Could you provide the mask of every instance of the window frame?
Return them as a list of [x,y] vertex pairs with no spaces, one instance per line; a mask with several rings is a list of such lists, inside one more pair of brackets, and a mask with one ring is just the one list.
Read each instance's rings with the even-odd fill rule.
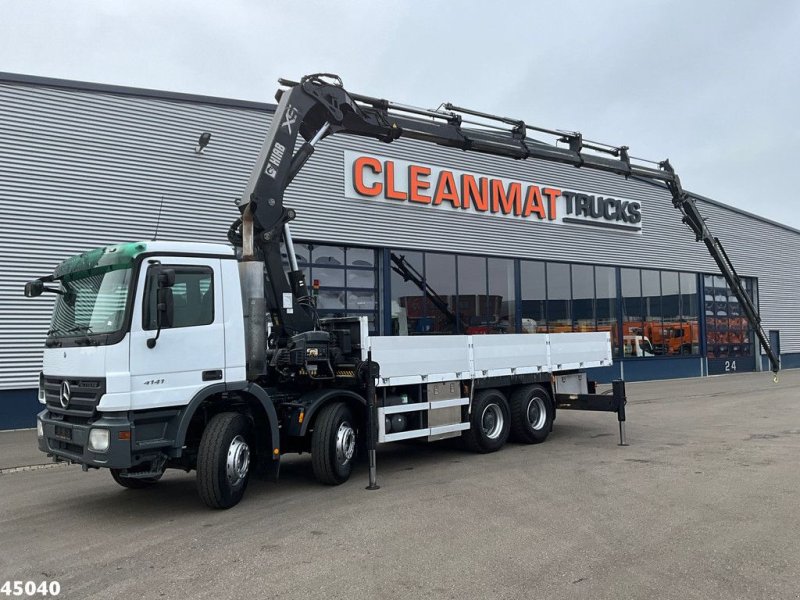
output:
[[[201,327],[211,325],[215,322],[216,318],[215,285],[215,277],[214,268],[209,265],[163,264],[150,264],[145,274],[145,278],[142,302],[142,311],[141,326],[143,331],[156,331],[158,327],[149,327],[150,307],[149,299],[151,291],[153,291],[153,284],[156,280],[155,274],[158,270],[165,269],[174,269],[176,274],[176,280],[180,272],[187,273],[195,273],[210,274],[211,278],[211,283],[207,293],[212,292],[211,313],[211,320],[206,323],[197,323],[189,325],[183,325],[166,327],[162,326],[161,330],[174,329],[180,329],[190,327]],[[156,284],[155,290],[158,289]]]

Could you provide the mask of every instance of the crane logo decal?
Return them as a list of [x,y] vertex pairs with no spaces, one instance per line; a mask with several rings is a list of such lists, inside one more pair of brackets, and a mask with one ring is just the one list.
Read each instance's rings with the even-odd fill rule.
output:
[[265,170],[265,174],[275,179],[277,174],[277,169],[279,168],[285,152],[285,146],[279,142],[275,141],[273,148],[268,160]]
[[290,104],[287,108],[285,119],[281,126],[286,128],[288,133],[292,135],[292,125],[296,122],[297,118],[297,109]]
[[546,223],[587,226],[631,233],[642,233],[642,202],[567,189],[558,186],[533,183],[508,178],[477,174],[401,160],[345,151],[345,197],[356,199],[375,199],[427,208],[445,209]]

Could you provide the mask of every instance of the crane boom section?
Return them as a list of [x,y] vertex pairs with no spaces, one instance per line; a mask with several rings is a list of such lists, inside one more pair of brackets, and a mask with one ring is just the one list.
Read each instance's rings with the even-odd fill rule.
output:
[[[669,190],[675,207],[683,214],[683,220],[705,245],[738,300],[768,357],[775,373],[779,370],[779,360],[770,346],[758,312],[720,241],[711,234],[691,195],[683,190],[679,178],[668,161],[643,165],[631,161],[627,148],[585,141],[581,134],[534,127],[520,121],[465,109],[446,104],[442,110],[431,110],[398,104],[383,99],[348,93],[336,76],[311,75],[298,82],[280,80],[288,89],[279,91],[277,108],[240,206],[244,216],[242,234],[246,260],[248,247],[260,248],[276,299],[289,290],[301,297],[304,293],[304,284],[294,265],[288,280],[278,260],[269,256],[279,254],[280,242],[288,232],[286,224],[294,218],[294,212],[283,205],[285,190],[311,155],[317,142],[329,135],[341,133],[391,142],[402,137],[458,149],[521,160],[534,159],[571,165],[661,183]],[[303,311],[283,314],[282,306],[270,306],[275,321],[292,324],[290,333],[314,329],[314,316]],[[553,135],[566,146],[562,147],[528,138],[528,130]],[[296,149],[300,137],[304,142]]]

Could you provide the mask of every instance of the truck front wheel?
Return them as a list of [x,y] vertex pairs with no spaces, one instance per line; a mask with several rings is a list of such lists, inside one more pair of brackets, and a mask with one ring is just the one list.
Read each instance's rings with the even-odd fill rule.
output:
[[496,389],[480,390],[475,396],[470,413],[470,428],[462,432],[462,438],[467,448],[472,451],[482,453],[487,453],[499,450],[507,441],[510,431],[510,414],[508,402],[504,394]]
[[197,462],[197,488],[202,501],[211,508],[226,509],[236,505],[242,498],[249,480],[251,462],[250,449],[250,422],[243,414],[228,412],[216,415],[210,420],[203,433],[199,447]]
[[315,422],[312,438],[312,461],[313,471],[316,479],[322,483],[330,485],[338,485],[348,480],[350,476],[356,452],[357,436],[352,413],[345,403],[336,402],[323,407]]

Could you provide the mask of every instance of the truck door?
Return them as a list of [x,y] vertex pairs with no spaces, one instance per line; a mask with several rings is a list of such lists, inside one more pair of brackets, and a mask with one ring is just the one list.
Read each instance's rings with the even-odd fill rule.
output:
[[156,294],[158,264],[152,260],[144,262],[137,287],[137,299],[132,317],[130,344],[131,400],[133,410],[159,406],[186,405],[201,388],[224,381],[225,360],[221,265],[220,259],[179,257],[163,257],[159,266],[175,270],[175,282],[172,288],[174,307],[173,321],[170,327],[162,327],[156,345],[152,348],[148,347],[147,340],[156,336],[157,328]]

